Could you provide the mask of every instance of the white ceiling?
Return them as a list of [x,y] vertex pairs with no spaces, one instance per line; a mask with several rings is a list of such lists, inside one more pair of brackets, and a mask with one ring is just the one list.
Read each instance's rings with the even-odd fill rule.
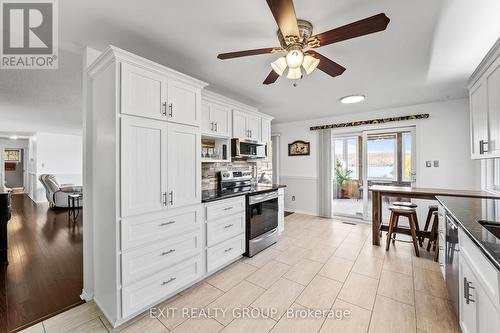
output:
[[[323,47],[317,51],[348,68],[341,77],[332,78],[317,70],[293,87],[290,81],[280,77],[275,85],[265,86],[261,83],[270,71],[270,64],[278,55],[264,55],[221,61],[216,58],[218,53],[265,47],[279,46],[275,34],[277,28],[265,0],[190,0],[176,1],[154,0],[147,1],[131,0],[112,1],[94,0],[59,0],[60,53],[61,69],[56,71],[0,71],[0,110],[16,111],[0,124],[0,130],[13,130],[4,128],[5,124],[17,125],[20,131],[51,130],[44,127],[61,127],[66,132],[81,131],[81,50],[86,46],[102,49],[110,43],[208,82],[210,89],[258,107],[263,111],[272,115],[280,122],[308,119],[466,96],[464,86],[468,77],[500,34],[500,21],[495,16],[500,10],[499,0],[381,0],[377,1],[355,0],[295,0],[297,17],[313,22],[316,34],[384,11],[391,20],[386,31]],[[343,105],[338,102],[339,97],[355,93],[366,94],[366,102],[355,105]]]

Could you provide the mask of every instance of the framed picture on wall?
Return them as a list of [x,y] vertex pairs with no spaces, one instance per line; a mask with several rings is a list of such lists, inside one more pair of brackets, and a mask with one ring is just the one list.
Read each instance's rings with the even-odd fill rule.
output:
[[298,140],[288,144],[288,156],[305,156],[310,155],[310,144],[311,143],[300,140]]

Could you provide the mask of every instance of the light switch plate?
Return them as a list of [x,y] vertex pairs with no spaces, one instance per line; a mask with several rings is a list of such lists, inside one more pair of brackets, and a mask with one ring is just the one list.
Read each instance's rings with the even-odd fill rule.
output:
[[426,167],[430,168],[432,166],[431,161],[426,161]]
[[439,161],[438,160],[434,160],[433,162],[433,166],[435,167],[439,167]]

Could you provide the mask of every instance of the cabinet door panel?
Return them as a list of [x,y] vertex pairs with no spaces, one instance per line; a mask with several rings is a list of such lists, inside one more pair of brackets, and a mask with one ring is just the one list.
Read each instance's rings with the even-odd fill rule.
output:
[[166,151],[166,124],[160,121],[143,119],[132,117],[123,117],[121,122],[121,212],[123,217],[158,211],[164,208],[164,199],[162,195],[166,186],[166,174],[164,170],[166,166],[162,160],[162,151]]
[[245,113],[235,110],[233,110],[233,137],[236,138],[249,138],[249,136],[247,130],[247,116]]
[[169,207],[177,207],[199,203],[201,202],[201,137],[199,129],[193,127],[175,124],[169,124],[168,129],[168,167]]
[[201,94],[199,89],[177,81],[169,79],[168,84],[168,106],[169,108],[168,113],[169,115],[168,120],[173,122],[197,126],[200,126],[201,120]]
[[261,132],[262,142],[267,143],[269,143],[271,140],[271,120],[267,119],[261,119]]
[[257,141],[261,141],[262,140],[261,135],[261,119],[258,117],[252,115],[248,115],[247,118],[247,127],[249,131],[250,137],[250,139]]
[[166,119],[166,107],[167,79],[159,73],[125,63],[121,63],[121,112],[127,114],[156,119]]
[[[477,333],[476,326],[476,302],[470,302],[467,305],[464,293],[464,278],[474,284],[475,278],[464,256],[461,255],[459,263],[460,267],[459,295],[460,325],[464,333]],[[472,295],[471,298],[475,299],[475,295]]]
[[488,75],[487,79],[488,93],[488,115],[489,137],[489,150],[488,154],[491,155],[500,156],[500,59],[499,57],[495,63],[494,63],[492,72]]
[[211,104],[204,102],[202,102],[202,111],[201,120],[202,118],[201,128],[203,133],[212,133],[212,129],[210,115]]
[[213,123],[214,121],[214,130],[217,135],[231,137],[231,109],[217,104],[212,104],[210,111],[210,118]]
[[471,127],[471,135],[472,143],[471,152],[473,158],[485,158],[484,154],[481,154],[480,145],[481,140],[488,142],[487,102],[487,92],[485,83],[481,83],[471,91],[470,96]]

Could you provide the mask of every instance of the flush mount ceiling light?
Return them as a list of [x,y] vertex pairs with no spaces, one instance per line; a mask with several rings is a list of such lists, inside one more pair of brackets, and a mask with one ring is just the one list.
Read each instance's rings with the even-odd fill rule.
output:
[[18,136],[10,136],[9,139],[13,140],[17,140],[18,138]]
[[296,80],[313,72],[317,68],[332,77],[339,76],[345,71],[344,67],[315,51],[317,48],[385,30],[390,20],[383,12],[318,34],[313,35],[313,25],[307,20],[297,19],[294,6],[293,0],[267,0],[268,6],[279,28],[277,32],[280,47],[268,47],[234,52],[222,53],[216,57],[222,60],[265,54],[287,53],[271,63],[272,70],[262,84],[268,85],[273,83],[288,70],[286,77],[292,80]]
[[344,104],[352,104],[361,102],[365,100],[365,96],[363,95],[349,95],[341,98],[340,97],[340,102]]

